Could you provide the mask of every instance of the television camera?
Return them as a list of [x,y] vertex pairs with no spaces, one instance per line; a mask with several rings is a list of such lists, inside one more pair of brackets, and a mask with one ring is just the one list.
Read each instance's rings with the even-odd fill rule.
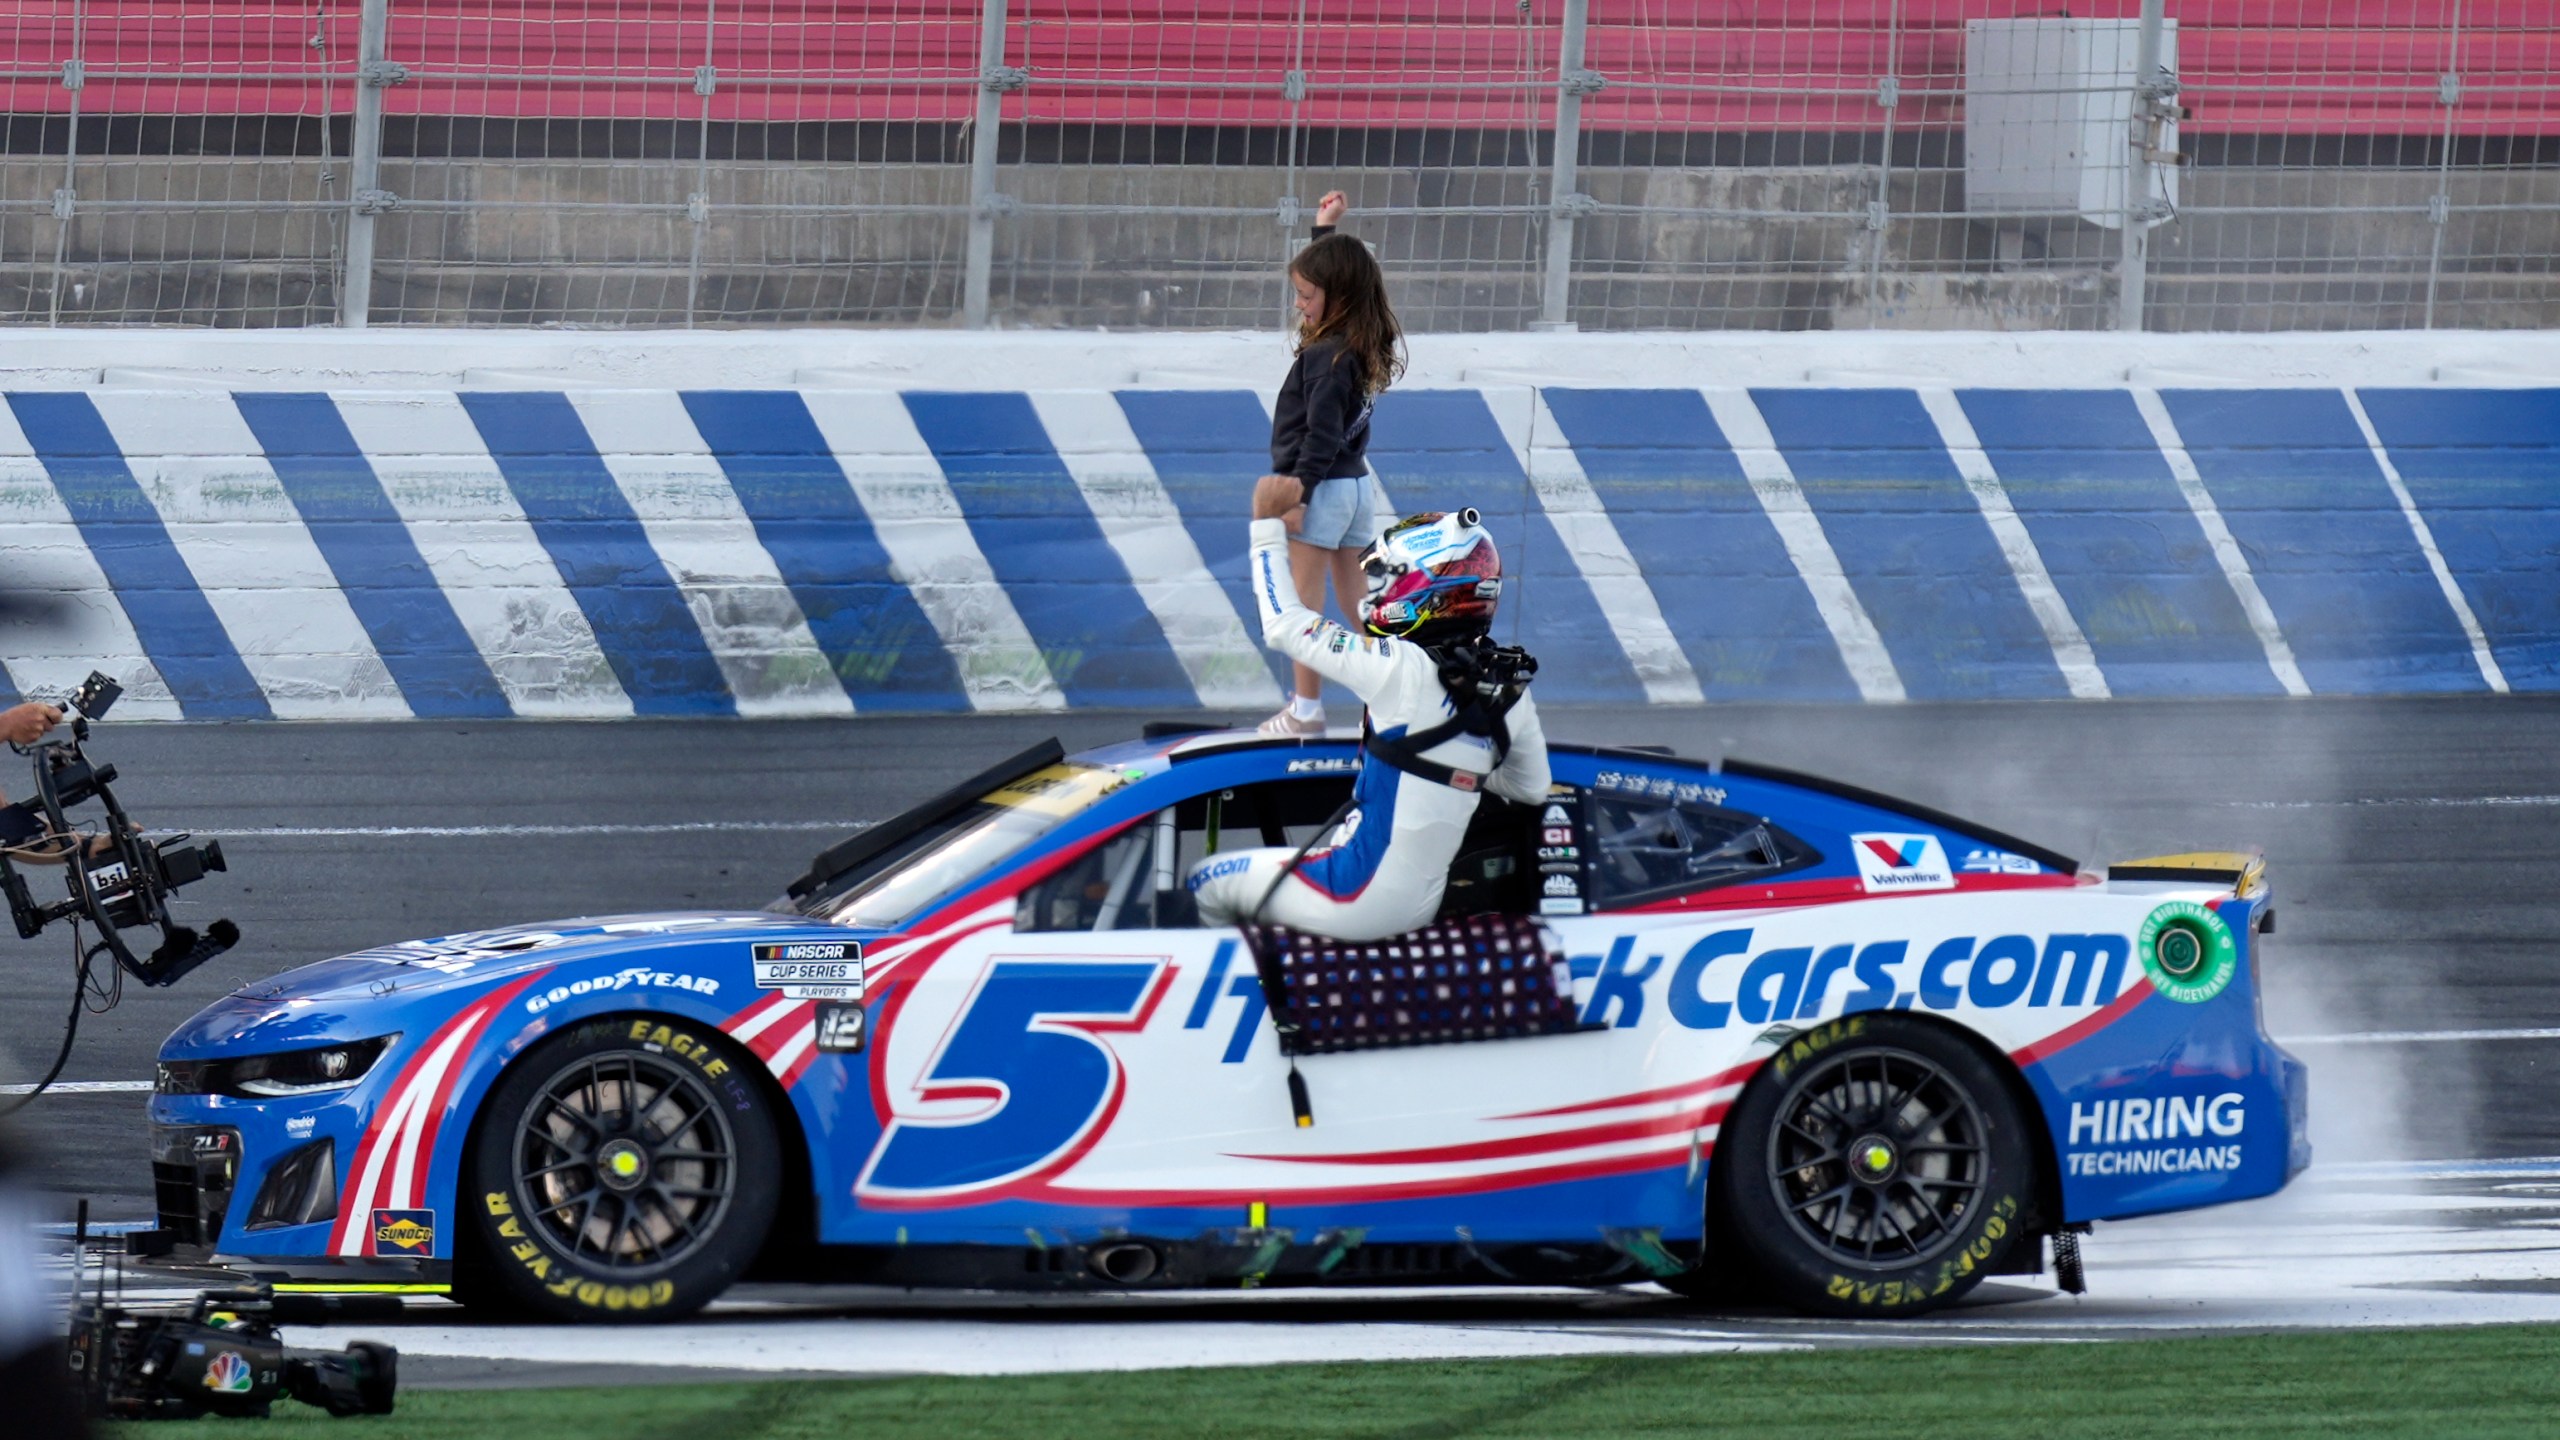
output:
[[182,1309],[153,1311],[84,1300],[76,1307],[68,1339],[68,1370],[90,1416],[115,1419],[185,1419],[199,1416],[266,1417],[276,1399],[293,1399],[342,1417],[393,1412],[398,1354],[387,1344],[359,1340],[336,1352],[286,1347],[279,1332],[282,1324],[361,1322],[398,1316],[398,1297],[276,1296],[267,1286],[204,1291]]
[[[68,918],[93,928],[99,938],[80,955],[83,969],[100,950],[146,986],[165,987],[237,943],[239,930],[228,920],[215,920],[201,933],[171,918],[167,898],[177,889],[227,868],[218,841],[189,844],[185,834],[158,841],[147,839],[131,821],[112,790],[116,767],[94,762],[84,753],[91,721],[103,719],[123,690],[119,683],[95,671],[64,704],[71,713],[68,739],[44,739],[17,749],[33,758],[33,795],[0,811],[0,888],[21,938],[33,938],[54,922]],[[66,898],[39,902],[22,867],[59,864],[66,878]],[[103,827],[87,830],[74,822],[71,811],[93,802],[103,811]],[[154,941],[147,955],[137,953],[136,940]]]
[[[68,1062],[83,1009],[110,1010],[121,996],[121,976],[129,974],[150,987],[166,986],[238,943],[239,929],[228,919],[215,920],[201,933],[172,919],[167,900],[174,891],[226,867],[218,841],[189,844],[184,834],[157,841],[145,838],[114,795],[115,767],[91,761],[84,751],[91,721],[103,718],[122,692],[120,684],[95,671],[67,701],[69,739],[44,738],[13,749],[33,759],[34,794],[0,809],[0,888],[20,938],[34,938],[54,922],[67,919],[73,923],[74,981],[72,1002],[60,1048],[44,1078],[2,1107],[0,1115],[13,1113],[46,1092]],[[27,867],[61,867],[67,894],[60,900],[38,901]],[[72,812],[93,802],[103,813],[103,825],[75,823]],[[94,970],[102,954],[113,961],[103,980]],[[137,954],[136,943],[151,943],[148,954]],[[94,929],[97,939],[88,942],[83,929]]]

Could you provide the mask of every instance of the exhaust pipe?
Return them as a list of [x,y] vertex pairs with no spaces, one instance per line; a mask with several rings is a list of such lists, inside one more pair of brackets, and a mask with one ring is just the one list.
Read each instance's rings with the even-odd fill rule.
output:
[[1089,1264],[1098,1275],[1117,1284],[1132,1285],[1143,1283],[1157,1272],[1160,1262],[1156,1251],[1148,1245],[1132,1242],[1117,1242],[1096,1247],[1089,1255]]

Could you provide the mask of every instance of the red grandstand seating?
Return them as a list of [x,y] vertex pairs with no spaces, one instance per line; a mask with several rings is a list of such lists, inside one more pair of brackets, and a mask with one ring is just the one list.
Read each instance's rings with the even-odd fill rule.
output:
[[[1275,125],[1291,118],[1278,79],[1290,67],[1310,73],[1310,94],[1295,118],[1317,126],[1501,128],[1535,122],[1545,103],[1534,85],[1485,83],[1538,74],[1554,43],[1551,24],[1526,30],[1512,0],[1307,0],[1304,48],[1293,49],[1294,0],[1015,0],[1011,63],[1029,66],[1036,83],[1006,102],[1008,119],[1121,124]],[[2444,37],[2454,0],[2172,0],[2196,133],[2435,134],[2445,127],[2437,79],[2451,67],[2465,78],[2454,131],[2472,136],[2560,134],[2560,7],[2551,0],[2462,0],[2459,50]],[[1633,132],[1879,129],[1876,78],[1897,73],[1906,93],[1897,126],[1959,124],[1964,20],[2058,11],[2056,0],[1593,0],[1589,65],[1619,82],[1586,104],[1588,126]],[[691,80],[705,59],[704,0],[394,0],[393,54],[414,76],[385,97],[394,114],[692,119],[705,113]],[[973,109],[978,17],[976,0],[726,0],[709,43],[721,80],[707,107],[714,121],[965,120]],[[347,110],[348,83],[301,78],[320,56],[343,68],[355,51],[355,7],[262,0],[86,0],[87,114],[307,115]],[[17,0],[0,24],[0,70],[41,77],[72,55],[72,0]],[[62,113],[72,93],[48,78],[0,79],[0,113]],[[2130,14],[2135,0],[2072,0],[2073,14]],[[1647,79],[1705,88],[1659,91]],[[859,75],[878,83],[821,85]]]

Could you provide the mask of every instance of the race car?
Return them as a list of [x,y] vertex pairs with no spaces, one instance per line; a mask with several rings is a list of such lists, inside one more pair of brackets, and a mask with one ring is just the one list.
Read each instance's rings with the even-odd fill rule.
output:
[[1742,760],[1557,745],[1544,804],[1483,800],[1430,930],[1363,946],[1201,923],[1185,880],[1223,850],[1306,843],[1341,815],[1359,759],[1356,735],[1282,739],[1170,725],[1076,756],[1044,743],[826,851],[766,910],[584,918],[383,945],[256,982],[204,1009],[164,1043],[151,1115],[161,1225],[224,1263],[288,1285],[442,1291],[495,1312],[624,1322],[689,1314],[743,1275],[1000,1288],[1658,1283],[1692,1297],[1756,1296],[1814,1313],[1904,1317],[1950,1304],[1990,1275],[2042,1273],[2077,1287],[2077,1238],[2091,1223],[2269,1195],[2307,1165],[2305,1068],[2264,1033],[2257,980],[2274,914],[2262,863],[2244,854],[2167,855],[2086,873],[2070,858],[1917,804]]

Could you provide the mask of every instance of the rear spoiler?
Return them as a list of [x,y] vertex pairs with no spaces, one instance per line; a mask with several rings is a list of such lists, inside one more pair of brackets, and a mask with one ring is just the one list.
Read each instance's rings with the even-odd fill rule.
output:
[[2105,873],[2109,881],[2168,881],[2224,885],[2230,887],[2236,897],[2249,898],[2265,890],[2263,855],[2256,852],[2190,852],[2125,861],[2107,865]]

